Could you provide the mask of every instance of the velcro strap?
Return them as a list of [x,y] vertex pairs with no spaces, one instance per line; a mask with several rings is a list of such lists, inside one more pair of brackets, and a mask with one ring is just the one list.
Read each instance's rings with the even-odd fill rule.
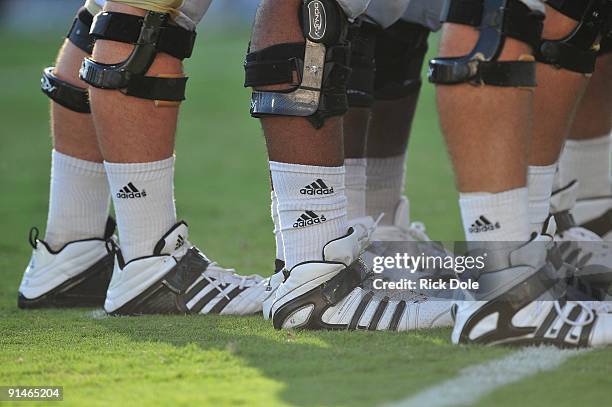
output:
[[301,76],[301,72],[305,50],[305,45],[302,43],[287,43],[283,44],[279,44],[254,52],[250,52],[247,56],[244,64],[245,74],[245,87],[252,87],[288,83],[293,83],[295,79],[294,74]]
[[89,99],[87,90],[73,85],[57,78],[53,73],[53,67],[49,67],[44,70],[41,80],[41,90],[51,99],[57,103],[77,113],[90,113]]
[[572,0],[547,0],[546,4],[562,14],[576,21],[580,21],[589,5],[590,0],[584,0],[580,1]]
[[515,87],[534,87],[537,85],[536,80],[536,64],[532,61],[490,61],[488,62],[480,62],[478,66],[479,68],[475,77],[470,80],[470,82],[481,84],[496,86]]
[[89,33],[93,18],[93,16],[83,7],[77,14],[70,29],[67,34],[66,38],[77,47],[88,54],[92,54],[95,40]]
[[[123,13],[111,12],[104,12],[95,16],[90,32],[92,38],[135,44],[139,38],[144,19],[143,17]],[[165,24],[160,29],[159,39],[157,45],[157,51],[165,53],[182,60],[191,56],[196,36],[196,32],[187,30],[178,26]]]
[[[502,27],[502,34],[528,44],[535,48],[539,42],[541,37],[544,16],[541,13],[535,12],[518,0],[509,0],[504,11],[504,19]],[[455,23],[477,27],[481,25],[483,9],[483,1],[473,0],[452,0],[449,5],[448,11],[444,21],[450,23]]]
[[122,92],[127,95],[150,100],[171,101],[181,101],[185,99],[185,92],[187,77],[172,78],[141,76],[134,75],[130,79],[128,87]]

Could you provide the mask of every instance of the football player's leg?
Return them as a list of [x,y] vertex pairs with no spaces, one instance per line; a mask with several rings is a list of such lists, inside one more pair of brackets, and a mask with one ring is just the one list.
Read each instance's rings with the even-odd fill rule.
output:
[[[545,221],[549,214],[550,200],[557,163],[562,146],[567,135],[578,103],[588,82],[585,73],[573,71],[562,66],[539,62],[537,66],[538,85],[535,91],[534,104],[534,125],[529,158],[528,180],[529,190],[529,215],[532,231],[540,232]],[[542,36],[544,45],[546,40],[563,38],[573,31],[577,25],[576,21],[547,6],[547,15]]]
[[[597,49],[606,16],[612,12],[612,7],[605,8],[601,2],[584,3],[584,8],[579,16],[574,16],[567,10],[557,5],[557,10],[547,5],[547,15],[537,57],[538,86],[535,91],[534,108],[534,130],[529,160],[529,213],[532,230],[539,233],[551,210],[551,195],[558,160],[564,142],[569,133],[575,113],[596,63]],[[612,250],[595,235],[577,224],[573,218],[571,207],[576,200],[577,184],[567,179],[556,184],[552,212],[556,218],[558,239],[576,242],[559,245],[564,258],[578,267],[576,274],[581,281],[596,282],[601,279],[602,284],[596,284],[599,288],[606,289],[612,280]],[[610,203],[610,185],[608,179],[609,152],[604,154],[605,164],[602,187],[595,195],[601,206],[600,214],[605,212],[604,202]],[[601,15],[603,20],[593,19],[593,15]],[[571,40],[580,37],[581,41]]]
[[566,143],[560,162],[561,185],[566,185],[574,180],[578,180],[576,202],[572,210],[573,216],[577,224],[587,228],[606,240],[612,240],[612,190],[610,184],[611,165],[610,154],[612,147],[612,80],[612,58],[611,49],[612,39],[608,38],[602,42],[602,53],[598,58],[594,74],[591,78],[585,94],[578,108],[569,139]]
[[[92,29],[97,38],[92,58],[84,60],[81,76],[90,86],[91,106],[98,139],[104,159],[116,212],[121,247],[116,254],[115,268],[105,303],[106,311],[113,314],[197,313],[248,314],[262,310],[259,296],[265,287],[259,287],[260,277],[241,277],[216,265],[188,241],[188,228],[184,222],[177,222],[174,198],[174,142],[179,105],[184,98],[185,79],[182,70],[182,59],[190,56],[195,36],[194,27],[211,1],[158,1],[146,2],[120,1],[106,3],[104,14],[98,17]],[[132,30],[115,31],[115,27],[131,26]],[[136,8],[132,4],[148,8]]]
[[[44,240],[38,240],[36,235],[30,236],[33,249],[32,259],[19,289],[19,307],[63,306],[89,306],[102,305],[112,270],[112,257],[106,249],[106,241],[114,230],[113,224],[106,228],[110,205],[110,195],[102,158],[97,143],[95,131],[90,112],[86,84],[80,80],[78,74],[83,58],[90,55],[94,40],[88,33],[92,18],[99,8],[80,9],[59,53],[54,67],[49,67],[44,71],[41,83],[43,92],[51,98],[51,117],[53,144],[50,193],[46,232]],[[66,264],[74,264],[67,272],[63,268]]]
[[385,213],[375,234],[375,240],[417,240],[428,239],[421,227],[414,227],[410,221],[408,200],[404,195],[407,147],[421,86],[421,72],[430,30],[436,30],[440,27],[439,18],[430,18],[441,14],[443,1],[410,1],[400,20],[385,29],[377,36],[376,63],[375,99],[369,128],[367,150],[367,187],[366,198],[367,214],[373,218]]
[[[415,311],[423,308],[414,298],[392,299],[362,288],[363,268],[359,256],[367,245],[373,222],[362,220],[349,229],[346,218],[346,202],[344,179],[341,115],[348,109],[346,97],[348,50],[345,36],[349,18],[354,18],[368,2],[346,1],[264,0],[258,11],[246,66],[246,85],[254,87],[251,114],[260,118],[266,139],[284,249],[286,269],[283,273],[284,280],[264,309],[264,316],[273,318],[275,328],[302,327],[306,328],[403,330],[435,325],[445,318],[439,316],[448,314],[448,307],[428,304],[421,314]],[[302,30],[298,18],[302,7],[306,30]],[[284,25],[273,23],[283,21]]]

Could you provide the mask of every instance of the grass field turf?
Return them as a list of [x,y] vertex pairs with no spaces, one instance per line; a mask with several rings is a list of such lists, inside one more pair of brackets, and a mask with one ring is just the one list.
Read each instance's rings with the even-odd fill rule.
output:
[[[65,405],[107,405],[114,403],[180,405],[376,405],[405,398],[458,374],[461,369],[510,354],[511,349],[451,346],[448,329],[399,334],[359,332],[277,332],[262,318],[175,317],[108,318],[100,310],[84,309],[22,312],[16,308],[16,289],[30,253],[26,235],[31,224],[44,227],[47,207],[50,146],[46,99],[37,88],[41,69],[53,59],[62,35],[52,34],[31,39],[5,34],[0,34],[4,54],[0,61],[0,75],[3,79],[0,102],[0,185],[2,189],[0,204],[0,275],[0,385],[62,385]],[[243,89],[241,64],[247,41],[246,32],[209,36],[203,33],[194,58],[186,63],[191,77],[178,135],[176,185],[179,216],[190,222],[192,239],[212,257],[245,273],[270,274],[273,255],[265,150],[258,123],[248,117],[248,91]],[[451,172],[437,124],[431,85],[426,85],[417,115],[408,166],[408,187],[414,219],[425,221],[431,236],[444,241],[461,237]],[[479,401],[481,406],[576,406],[603,406],[612,404],[612,350],[596,350],[572,359],[558,369],[499,389]]]

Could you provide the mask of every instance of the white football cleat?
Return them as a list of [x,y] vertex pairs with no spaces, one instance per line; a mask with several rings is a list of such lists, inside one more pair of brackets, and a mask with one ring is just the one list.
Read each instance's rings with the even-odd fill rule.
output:
[[[426,233],[425,226],[420,222],[410,222],[409,209],[409,200],[404,196],[402,196],[393,215],[393,221],[392,225],[378,225],[373,233],[371,237],[372,241],[392,242],[409,241],[429,241],[430,239]],[[390,216],[388,213],[383,216]]]
[[157,244],[151,256],[134,259],[126,264],[118,249],[112,278],[108,290],[104,307],[107,313],[115,315],[164,314],[201,314],[246,315],[254,314],[262,311],[262,301],[265,296],[266,285],[259,275],[243,276],[236,274],[233,269],[226,269],[211,261],[199,250],[188,242],[188,228],[186,222],[179,222],[166,233]]
[[[555,238],[564,261],[576,267],[576,276],[585,283],[606,293],[612,283],[612,242],[603,241],[601,237],[586,228],[577,225],[573,215],[576,201],[578,185],[575,180],[554,192],[551,197],[551,213],[555,220],[557,231]],[[585,285],[584,289],[589,288]]]
[[450,301],[431,301],[425,296],[409,291],[393,295],[385,295],[385,292],[364,288],[364,276],[368,275],[364,265],[359,256],[368,245],[374,223],[370,220],[371,224],[354,224],[343,237],[328,242],[323,249],[323,261],[310,261],[298,264],[289,271],[287,277],[277,289],[270,308],[274,327],[278,329],[300,328],[309,329],[330,329],[404,331],[425,328],[451,326]]
[[478,282],[486,289],[469,299],[457,302],[453,310],[455,322],[451,341],[456,344],[515,345],[535,346],[551,345],[563,348],[571,348],[612,345],[612,316],[609,305],[603,302],[582,301],[565,281],[567,266],[556,267],[547,258],[547,252],[552,245],[552,236],[541,235],[519,247],[498,249],[487,261],[487,269],[479,273]]
[[33,247],[32,256],[23,276],[19,289],[18,298],[18,307],[24,309],[54,307],[93,307],[102,305],[111,276],[113,267],[113,257],[110,243],[115,227],[114,219],[109,218],[104,237],[79,240],[66,243],[60,250],[52,250],[45,241],[38,239],[38,228],[32,228],[30,232],[30,243]]

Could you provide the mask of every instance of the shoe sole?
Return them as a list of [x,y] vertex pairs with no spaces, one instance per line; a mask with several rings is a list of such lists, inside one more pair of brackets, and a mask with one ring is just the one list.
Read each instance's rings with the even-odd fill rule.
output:
[[106,293],[113,271],[114,258],[112,254],[109,254],[81,273],[69,279],[50,291],[36,298],[29,299],[19,291],[17,305],[21,309],[62,308],[85,307],[98,307],[104,304]]

